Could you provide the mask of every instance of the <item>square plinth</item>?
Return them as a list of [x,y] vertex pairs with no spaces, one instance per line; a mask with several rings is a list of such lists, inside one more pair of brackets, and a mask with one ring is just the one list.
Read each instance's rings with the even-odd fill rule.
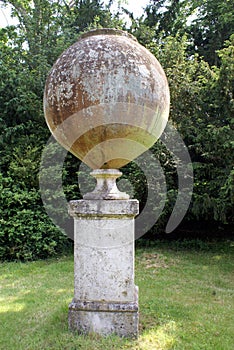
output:
[[92,301],[94,302],[76,301],[75,298],[69,306],[69,330],[76,331],[80,334],[85,334],[96,333],[103,336],[107,336],[113,334],[115,334],[121,337],[133,338],[137,338],[138,334],[138,324],[139,320],[138,309],[138,302],[132,303],[122,303],[102,302]]
[[135,240],[134,229],[134,218],[138,211],[138,201],[134,200],[81,200],[70,202],[70,213],[74,218],[74,298],[69,307],[69,328],[85,334],[93,332],[103,335],[109,335],[114,333],[122,337],[137,337],[138,331],[138,292],[134,282],[134,244]]

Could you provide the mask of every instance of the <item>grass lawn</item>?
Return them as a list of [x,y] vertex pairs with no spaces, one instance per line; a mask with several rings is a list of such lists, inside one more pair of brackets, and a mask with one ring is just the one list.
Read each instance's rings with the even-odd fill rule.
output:
[[116,349],[157,350],[174,349],[232,350],[234,342],[234,274],[233,242],[214,244],[196,243],[194,248],[192,242],[183,244],[157,242],[154,246],[136,249],[136,283],[139,287],[140,321],[140,335],[138,340],[131,340],[121,339],[115,336],[103,338],[94,334],[87,336],[79,336],[68,331],[67,323],[68,313],[68,305],[73,297],[73,256],[69,256],[50,260],[25,263],[1,263],[0,268],[0,350],[32,350],[36,349],[73,350],[78,349],[95,350]]

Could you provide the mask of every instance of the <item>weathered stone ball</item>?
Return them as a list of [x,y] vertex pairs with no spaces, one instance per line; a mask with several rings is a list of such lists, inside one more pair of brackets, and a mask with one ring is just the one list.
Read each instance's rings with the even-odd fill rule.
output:
[[119,168],[126,164],[151,147],[160,136],[164,129],[168,119],[169,111],[169,90],[165,73],[156,58],[131,35],[123,31],[112,29],[97,29],[89,32],[81,36],[78,41],[64,52],[55,63],[47,78],[44,94],[44,113],[49,128],[56,139],[59,143],[93,169],[104,168]]

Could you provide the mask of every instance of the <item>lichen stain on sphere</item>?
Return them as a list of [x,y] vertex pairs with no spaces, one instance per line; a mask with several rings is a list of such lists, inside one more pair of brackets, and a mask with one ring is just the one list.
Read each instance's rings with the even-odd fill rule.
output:
[[60,144],[92,168],[119,168],[126,164],[152,146],[162,133],[168,120],[169,108],[169,90],[167,80],[163,70],[156,58],[145,48],[138,43],[134,37],[123,31],[112,29],[92,30],[80,37],[78,41],[64,52],[57,60],[47,78],[44,94],[44,112],[47,123],[53,135]]

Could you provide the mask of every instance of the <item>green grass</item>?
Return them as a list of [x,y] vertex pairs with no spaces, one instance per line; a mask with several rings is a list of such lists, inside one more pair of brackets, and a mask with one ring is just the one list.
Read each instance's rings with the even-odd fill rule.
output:
[[72,333],[67,329],[68,306],[73,296],[73,257],[69,256],[51,260],[26,263],[4,263],[0,265],[0,350],[27,350],[42,349],[67,350],[83,349],[92,350],[119,349],[154,350],[177,349],[232,350],[234,342],[233,330],[234,312],[233,290],[234,290],[232,242],[215,245],[211,244],[168,244],[160,243],[150,247],[138,248],[136,252],[136,283],[139,287],[140,321],[140,335],[138,340],[127,340],[112,336],[105,338],[92,334],[88,336],[81,336]]

